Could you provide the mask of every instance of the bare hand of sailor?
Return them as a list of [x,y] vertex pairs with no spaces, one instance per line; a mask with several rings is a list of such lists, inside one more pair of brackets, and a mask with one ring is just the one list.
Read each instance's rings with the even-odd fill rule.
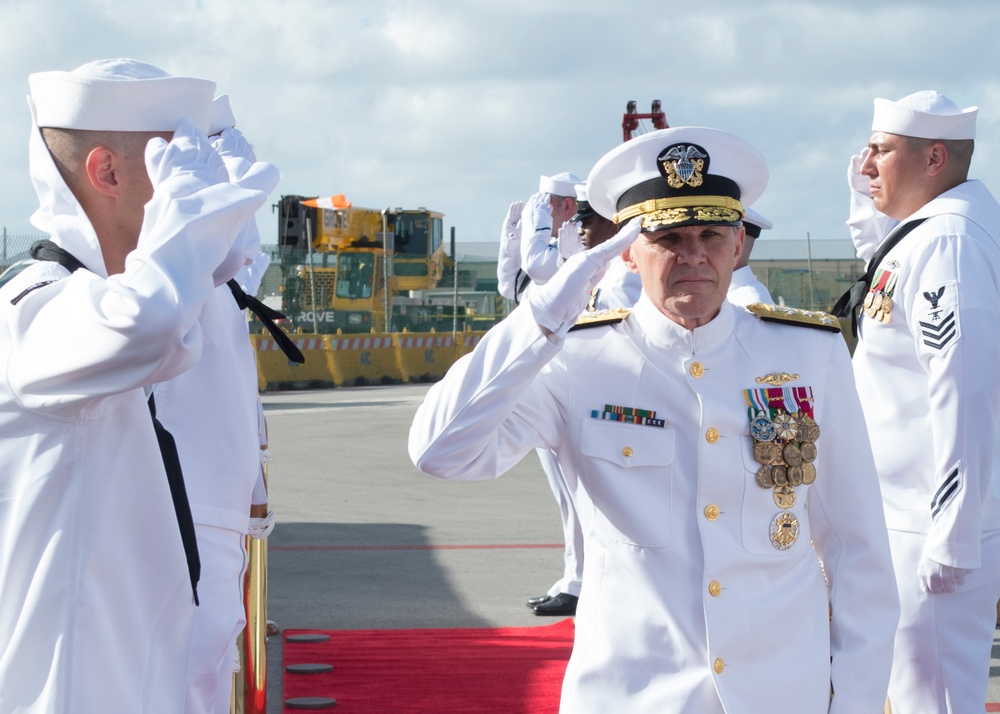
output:
[[542,328],[546,335],[554,334],[561,337],[572,327],[586,306],[590,293],[603,276],[611,260],[619,255],[635,241],[642,229],[642,217],[635,217],[611,239],[595,247],[572,256],[546,284],[538,287],[530,293],[527,301],[537,322]]

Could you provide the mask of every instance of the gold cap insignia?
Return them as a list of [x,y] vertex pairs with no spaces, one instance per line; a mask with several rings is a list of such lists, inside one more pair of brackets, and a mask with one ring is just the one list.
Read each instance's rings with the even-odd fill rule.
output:
[[703,184],[702,170],[705,164],[704,159],[709,156],[697,146],[680,144],[672,147],[662,156],[661,161],[669,186],[676,189],[685,185],[695,188]]

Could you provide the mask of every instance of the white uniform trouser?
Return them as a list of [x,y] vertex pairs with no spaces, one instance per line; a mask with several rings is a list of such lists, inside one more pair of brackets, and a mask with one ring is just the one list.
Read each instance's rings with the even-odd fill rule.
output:
[[1000,530],[987,534],[982,540],[982,566],[969,574],[965,582],[952,593],[928,594],[921,590],[917,576],[917,567],[925,537],[920,534],[889,530],[889,539],[900,598],[901,616],[896,635],[889,694],[893,714],[963,714],[983,711],[986,701],[992,648],[996,624],[996,604],[1000,595]]
[[229,714],[235,655],[236,640],[245,625],[242,584],[246,565],[245,536],[235,531],[197,524],[196,531],[201,563],[201,576],[198,587],[200,605],[197,609],[185,704],[185,714]]
[[583,531],[573,498],[560,466],[553,451],[542,447],[536,450],[559,509],[562,522],[564,539],[564,567],[563,576],[552,585],[547,594],[551,597],[563,592],[577,597],[580,593],[584,562]]

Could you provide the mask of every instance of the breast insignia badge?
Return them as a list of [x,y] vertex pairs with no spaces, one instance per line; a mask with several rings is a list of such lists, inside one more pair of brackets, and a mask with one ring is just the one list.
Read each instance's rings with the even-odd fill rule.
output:
[[795,515],[788,511],[783,511],[775,517],[770,526],[770,537],[772,545],[779,550],[787,550],[797,541],[799,533],[799,522]]
[[764,376],[755,378],[755,381],[759,384],[768,384],[774,386],[780,386],[790,381],[794,381],[799,379],[799,374],[791,374],[784,372],[775,372]]

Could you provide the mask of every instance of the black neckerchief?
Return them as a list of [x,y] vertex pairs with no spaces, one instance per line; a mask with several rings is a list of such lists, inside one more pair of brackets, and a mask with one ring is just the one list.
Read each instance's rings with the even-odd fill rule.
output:
[[227,284],[241,310],[248,309],[260,320],[289,360],[300,364],[305,362],[305,358],[294,342],[273,320],[286,318],[284,314],[267,306],[255,297],[248,294],[243,290],[236,280],[232,278]]

